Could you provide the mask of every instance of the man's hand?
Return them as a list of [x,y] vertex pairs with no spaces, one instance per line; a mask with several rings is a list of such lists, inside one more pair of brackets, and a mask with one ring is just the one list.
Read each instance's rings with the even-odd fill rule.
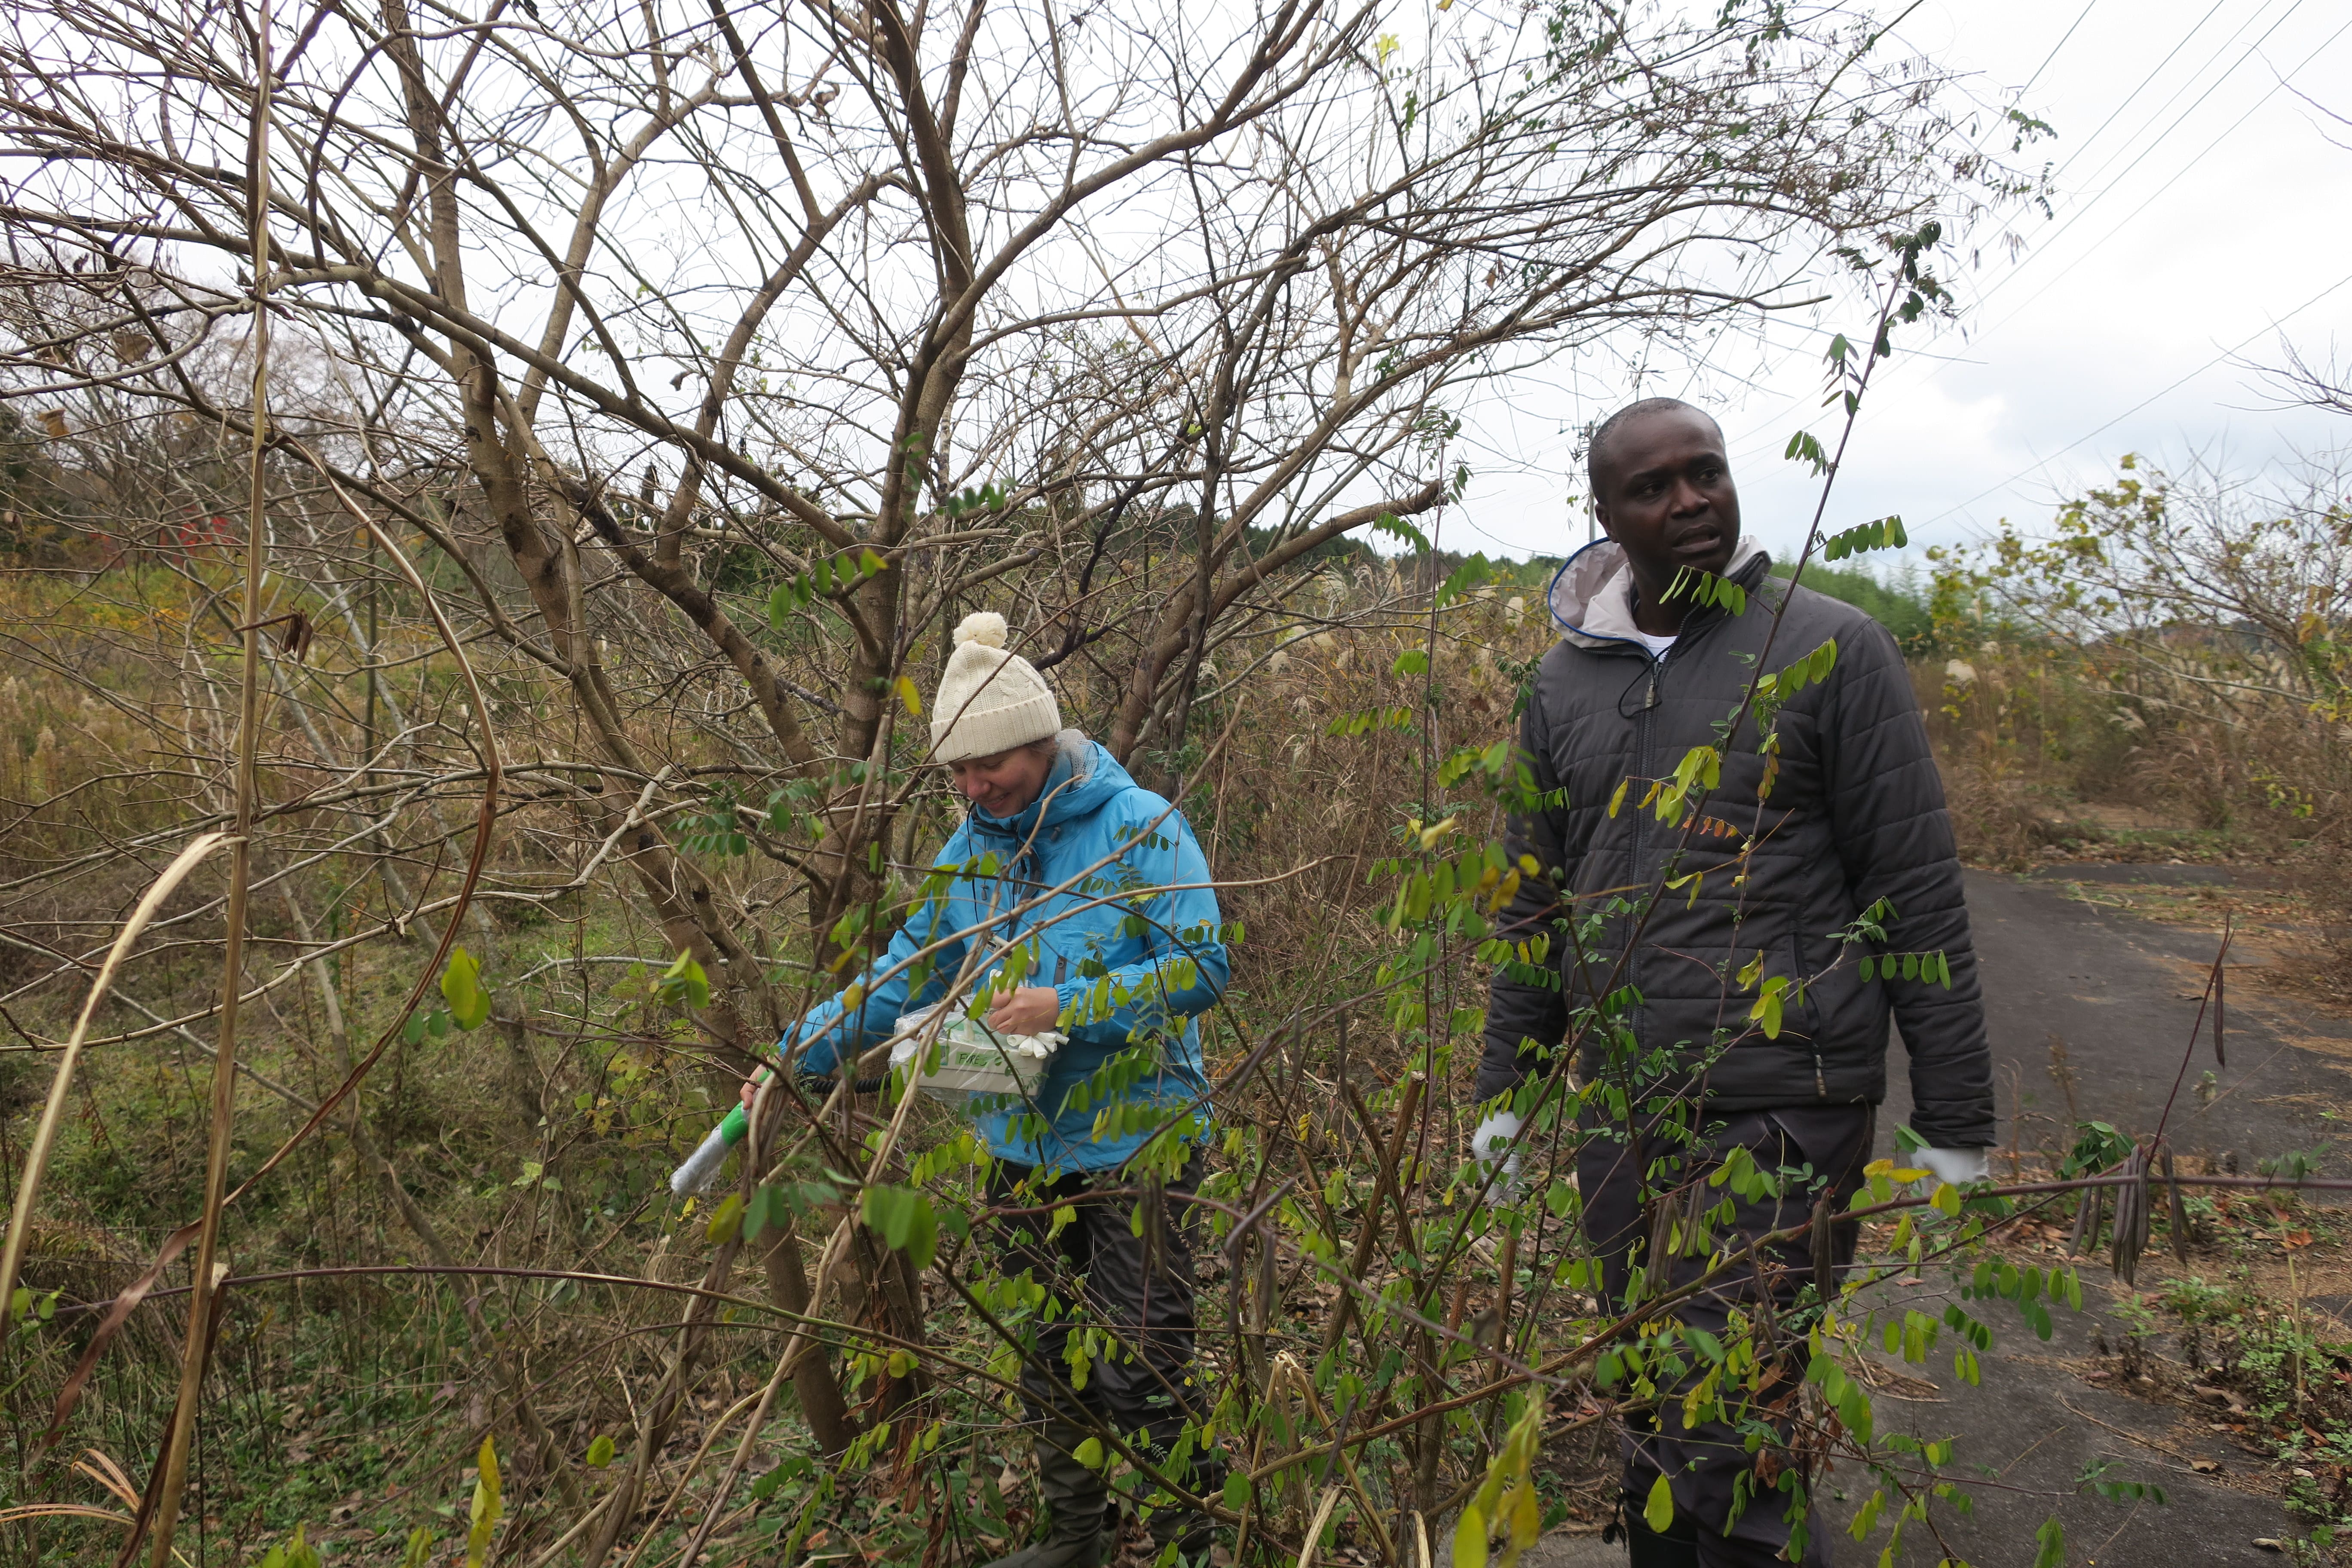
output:
[[768,1080],[771,1076],[767,1068],[761,1068],[744,1081],[740,1091],[740,1102],[748,1113],[752,1109],[756,1094],[760,1086]]
[[1053,1029],[1059,1020],[1061,1003],[1057,993],[1053,987],[1027,986],[1019,988],[998,1001],[986,1016],[989,1027],[1003,1035],[1034,1035]]

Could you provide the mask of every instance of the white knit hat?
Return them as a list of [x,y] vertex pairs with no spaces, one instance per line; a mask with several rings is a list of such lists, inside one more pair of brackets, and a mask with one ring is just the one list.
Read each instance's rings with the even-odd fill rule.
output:
[[980,611],[965,617],[954,630],[954,642],[933,703],[931,725],[934,760],[945,763],[993,755],[1056,734],[1062,727],[1057,701],[1042,675],[1025,659],[1004,649],[1008,626],[1003,615]]

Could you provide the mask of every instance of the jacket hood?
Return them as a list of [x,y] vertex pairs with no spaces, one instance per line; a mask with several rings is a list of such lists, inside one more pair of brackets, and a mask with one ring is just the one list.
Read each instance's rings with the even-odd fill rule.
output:
[[1131,777],[1104,748],[1076,729],[1064,729],[1055,735],[1057,755],[1038,799],[1010,818],[998,818],[975,806],[969,815],[975,831],[1024,841],[1040,827],[1058,826],[1094,813],[1126,790],[1135,787]]
[[[1636,628],[1633,616],[1632,575],[1622,545],[1605,537],[1576,552],[1557,573],[1549,590],[1549,611],[1568,641],[1589,648],[1612,642],[1634,642]],[[1769,563],[1769,552],[1752,536],[1742,534],[1723,574],[1750,588],[1749,573],[1759,578]]]

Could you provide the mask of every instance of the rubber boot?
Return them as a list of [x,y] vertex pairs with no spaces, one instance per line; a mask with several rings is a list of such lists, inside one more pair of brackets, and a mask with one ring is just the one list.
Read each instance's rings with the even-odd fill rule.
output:
[[985,1568],[1100,1568],[1115,1555],[1119,1532],[1117,1512],[1108,1507],[1108,1490],[1101,1476],[1072,1457],[1087,1434],[1074,1425],[1048,1420],[1036,1441],[1041,1494],[1051,1510],[1052,1521],[1045,1539],[989,1563]]
[[1177,1549],[1176,1563],[1181,1568],[1206,1568],[1213,1542],[1213,1521],[1205,1515],[1196,1511],[1164,1509],[1154,1513],[1149,1527],[1154,1551],[1150,1561],[1156,1564],[1166,1560],[1166,1549],[1172,1542]]
[[[1186,1568],[1206,1568],[1213,1540],[1213,1522],[1206,1514],[1188,1509],[1162,1508],[1153,1511],[1148,1526],[1153,1548],[1151,1561],[1157,1564],[1167,1558],[1166,1548],[1172,1542],[1177,1548],[1176,1563]],[[1222,1489],[1225,1471],[1223,1460],[1213,1454],[1194,1457],[1188,1483],[1189,1489],[1202,1495],[1214,1496]]]

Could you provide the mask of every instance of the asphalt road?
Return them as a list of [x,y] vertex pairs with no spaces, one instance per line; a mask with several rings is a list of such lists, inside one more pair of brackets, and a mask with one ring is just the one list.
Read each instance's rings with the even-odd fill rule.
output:
[[[2102,887],[2126,880],[2206,882],[2228,875],[2211,867],[2075,867],[2032,880],[1970,873],[1971,920],[1987,991],[2003,1136],[2029,1149],[2055,1142],[2072,1117],[2107,1121],[2127,1134],[2152,1131],[2171,1102],[2168,1132],[2191,1171],[2232,1155],[2242,1171],[2290,1150],[2324,1151],[2329,1173],[2352,1173],[2340,1126],[2321,1114],[2352,1099],[2352,1029],[2259,994],[2251,969],[2233,969],[2226,1069],[2216,1068],[2207,1043],[2180,1071],[2215,940],[2100,906]],[[2135,1397],[2084,1380],[2097,1335],[2113,1331],[2105,1268],[2084,1264],[2085,1312],[2058,1312],[2050,1342],[2039,1342],[2004,1302],[1985,1318],[1999,1337],[1974,1388],[1954,1375],[1948,1353],[1889,1376],[1876,1401],[1881,1421],[1925,1438],[1956,1437],[1972,1505],[1966,1516],[1940,1504],[1933,1517],[1943,1542],[1914,1524],[1895,1563],[1933,1568],[1948,1549],[1978,1568],[2030,1568],[2042,1523],[2055,1512],[2066,1532],[2065,1563],[2137,1568],[2196,1568],[2289,1561],[2268,1545],[2300,1532],[2277,1502],[2236,1487],[2261,1461],[2212,1424],[2219,1412]],[[1625,1555],[1591,1537],[1556,1535],[1521,1560],[1531,1568],[1614,1568]],[[2086,1468],[2105,1464],[2105,1480],[2160,1486],[2168,1501],[2118,1502],[2074,1491]],[[1911,1103],[1899,1044],[1892,1055],[1882,1141]],[[1887,1539],[1883,1524],[1864,1547],[1838,1535],[1834,1561],[1843,1565],[1875,1563]],[[1830,1483],[1843,1520],[1870,1489],[1861,1476],[1841,1471]],[[1932,1273],[1904,1295],[1931,1315],[1942,1311],[1941,1279]],[[2233,955],[2248,965],[2280,960],[2251,943]],[[2209,1068],[2217,1081],[2202,1100],[2195,1086]]]

